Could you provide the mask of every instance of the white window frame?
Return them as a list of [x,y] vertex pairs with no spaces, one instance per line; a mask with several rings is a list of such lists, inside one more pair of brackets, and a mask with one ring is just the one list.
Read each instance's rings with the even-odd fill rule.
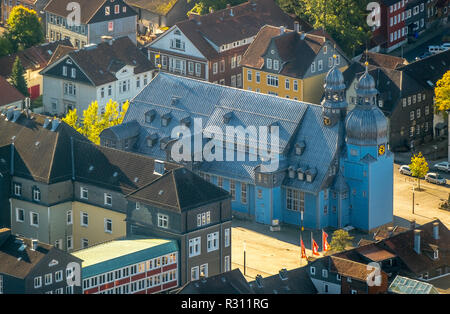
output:
[[230,256],[228,255],[224,257],[224,272],[230,271],[231,269]]
[[[113,230],[113,224],[112,219],[106,218],[104,218],[104,227],[105,233],[109,233],[112,234]],[[110,225],[110,231],[108,228],[108,222]]]
[[53,281],[52,280],[52,273],[48,273],[50,274],[45,274],[44,279],[44,284],[47,285],[51,285]]
[[[82,238],[81,241],[81,246],[82,250],[84,248],[88,248],[89,246],[89,240],[86,238]],[[86,241],[87,245],[85,246],[84,244]]]
[[200,265],[199,272],[199,276],[202,272],[202,268],[203,269],[203,273],[205,278],[209,277],[208,276],[208,263],[207,263]]
[[[16,222],[24,222],[25,220],[25,210],[21,208],[16,208]],[[19,212],[22,212],[23,220],[20,220],[19,217]]]
[[14,183],[14,195],[17,196],[21,196],[22,194],[22,185],[19,183]]
[[42,277],[40,276],[36,277],[34,279],[34,287],[35,289],[43,287],[42,286]]
[[[80,225],[83,227],[88,227],[89,225],[89,214],[86,212],[80,212]],[[85,225],[84,220],[84,215],[86,215],[87,221],[87,222]]]
[[[82,187],[80,187],[80,198],[82,199],[86,199],[87,201],[88,197],[88,188]],[[84,193],[86,193],[86,197],[84,197]]]
[[66,241],[66,246],[68,250],[71,249],[73,249],[73,237],[71,236],[67,236]]
[[189,257],[193,257],[197,256],[201,254],[201,237],[197,237],[189,240]]
[[[104,193],[104,205],[111,206],[112,206],[112,195],[108,193]],[[108,198],[110,201],[110,203],[107,202]]]
[[[39,213],[34,212],[30,212],[30,225],[35,227],[39,227]],[[34,224],[33,219],[33,214],[37,215],[37,224]]]
[[158,227],[166,229],[170,228],[169,227],[169,216],[162,214],[158,213],[157,217],[158,221]]
[[200,275],[199,266],[196,266],[191,268],[191,281],[194,281],[199,279]]
[[55,282],[61,282],[63,279],[63,271],[61,270],[57,271],[55,273]]
[[66,224],[68,225],[72,225],[73,223],[73,212],[72,210],[68,210],[66,216],[67,217]]
[[218,250],[220,246],[219,243],[219,232],[215,232],[207,235],[207,253]]
[[41,199],[41,193],[39,188],[35,187],[33,189],[33,200],[36,201],[40,201]]
[[231,242],[231,230],[230,228],[226,228],[224,231],[224,245],[225,247],[229,247]]

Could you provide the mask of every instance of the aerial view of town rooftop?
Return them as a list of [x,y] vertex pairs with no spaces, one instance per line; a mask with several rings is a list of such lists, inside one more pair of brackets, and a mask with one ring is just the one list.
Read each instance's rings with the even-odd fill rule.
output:
[[[175,309],[268,308],[274,294],[450,294],[450,114],[450,0],[3,0],[0,13],[0,294],[155,294],[172,296]],[[229,295],[227,302],[201,301],[209,295]]]

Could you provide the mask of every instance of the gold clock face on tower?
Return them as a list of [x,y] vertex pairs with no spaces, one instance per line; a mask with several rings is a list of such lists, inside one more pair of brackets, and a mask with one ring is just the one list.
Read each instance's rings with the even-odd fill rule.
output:
[[323,120],[324,121],[324,125],[328,126],[332,123],[331,122],[330,118],[326,117],[324,117]]
[[385,145],[383,144],[381,145],[379,145],[378,152],[379,155],[381,156],[385,154]]

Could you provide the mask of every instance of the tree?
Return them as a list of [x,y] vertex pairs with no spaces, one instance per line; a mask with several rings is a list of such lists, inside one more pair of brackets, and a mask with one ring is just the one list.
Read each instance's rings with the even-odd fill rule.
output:
[[413,156],[411,159],[411,163],[409,166],[411,170],[412,176],[416,177],[418,181],[418,188],[420,191],[420,178],[424,177],[428,172],[429,170],[428,164],[420,151],[418,154]]
[[353,237],[351,237],[347,231],[340,229],[333,232],[332,239],[330,246],[331,250],[335,253],[338,252],[343,251],[347,248],[346,247],[351,245],[352,243]]
[[435,89],[435,101],[436,109],[440,112],[445,112],[446,110],[450,110],[450,71],[449,69],[437,83]]
[[17,56],[13,65],[12,71],[10,79],[11,79],[11,84],[20,92],[25,96],[29,96],[27,84],[25,79],[24,76],[25,71],[23,67],[19,58]]
[[77,131],[88,138],[91,141],[96,144],[100,144],[100,135],[102,131],[110,127],[121,124],[129,106],[129,101],[125,102],[122,106],[122,111],[119,111],[119,106],[116,101],[110,100],[106,105],[103,113],[99,113],[97,101],[92,102],[88,109],[84,110],[83,113],[82,123],[79,122],[76,108],[69,111],[65,117],[62,120],[72,127]]
[[293,13],[310,23],[315,28],[324,28],[339,45],[347,55],[354,55],[357,50],[363,50],[370,37],[371,33],[368,24],[366,23],[368,12],[366,8],[368,1],[354,0],[276,0],[280,7],[288,13]]
[[2,57],[10,54],[14,52],[14,48],[12,43],[10,39],[9,38],[5,36],[1,36],[0,39],[0,57]]
[[11,10],[10,15],[7,21],[8,26],[8,30],[6,34],[6,37],[10,38],[16,51],[19,46],[21,46],[24,48],[28,48],[44,41],[44,35],[42,27],[40,23],[40,19],[35,11],[20,5],[16,6]]

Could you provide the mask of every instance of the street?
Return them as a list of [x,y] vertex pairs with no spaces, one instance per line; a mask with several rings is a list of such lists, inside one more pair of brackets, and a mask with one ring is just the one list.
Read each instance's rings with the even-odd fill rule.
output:
[[[434,45],[438,45],[439,46],[443,44],[442,39],[444,35],[440,33],[426,41],[407,53],[404,53],[403,57],[409,62],[413,62],[417,56],[419,56],[428,51],[428,46]],[[446,33],[449,34],[449,30],[447,29]]]

